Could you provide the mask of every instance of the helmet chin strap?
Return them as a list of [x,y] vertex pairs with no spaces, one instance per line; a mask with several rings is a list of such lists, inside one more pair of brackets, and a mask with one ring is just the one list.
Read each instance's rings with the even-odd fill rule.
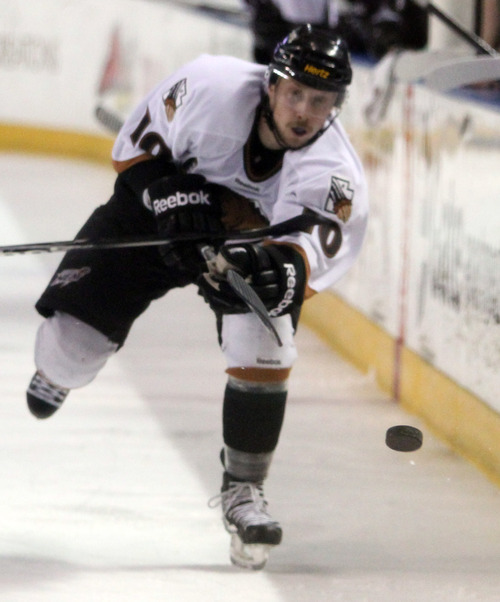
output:
[[279,132],[277,128],[269,101],[269,97],[266,95],[263,100],[262,109],[262,114],[265,120],[267,125],[272,133],[276,141],[282,150],[292,150],[292,148],[286,144]]
[[269,97],[266,95],[262,102],[262,114],[266,122],[276,141],[282,150],[300,150],[314,143],[330,126],[336,117],[331,116],[324,127],[319,130],[312,138],[302,145],[297,147],[290,147],[284,140],[277,127],[269,101]]

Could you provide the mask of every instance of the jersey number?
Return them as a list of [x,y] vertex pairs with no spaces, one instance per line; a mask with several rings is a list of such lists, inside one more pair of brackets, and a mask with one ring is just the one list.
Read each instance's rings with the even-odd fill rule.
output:
[[146,129],[152,121],[148,108],[136,128],[130,137],[133,144],[148,153],[154,156],[165,156],[170,160],[172,157],[172,153],[160,135],[155,132],[144,133]]
[[331,224],[318,226],[318,232],[319,238],[323,252],[329,258],[333,258],[338,252],[342,243],[342,233],[340,225],[332,220]]

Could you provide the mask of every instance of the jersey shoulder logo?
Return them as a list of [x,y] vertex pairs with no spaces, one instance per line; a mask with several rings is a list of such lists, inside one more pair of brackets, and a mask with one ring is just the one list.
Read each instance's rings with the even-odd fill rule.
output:
[[171,122],[174,118],[176,111],[182,104],[183,99],[187,92],[186,78],[184,78],[172,86],[162,97],[168,122]]
[[325,211],[329,212],[337,216],[342,222],[346,223],[350,218],[352,210],[352,202],[354,195],[354,190],[350,187],[350,183],[348,180],[334,176],[331,179],[331,183],[325,206]]

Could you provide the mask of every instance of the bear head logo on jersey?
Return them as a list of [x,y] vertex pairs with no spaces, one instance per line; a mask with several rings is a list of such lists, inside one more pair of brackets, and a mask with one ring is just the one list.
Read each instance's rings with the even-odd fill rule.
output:
[[186,84],[186,79],[182,79],[169,89],[163,96],[163,100],[165,108],[166,115],[168,122],[172,122],[175,116],[176,111],[182,104],[183,99],[186,94],[187,89]]

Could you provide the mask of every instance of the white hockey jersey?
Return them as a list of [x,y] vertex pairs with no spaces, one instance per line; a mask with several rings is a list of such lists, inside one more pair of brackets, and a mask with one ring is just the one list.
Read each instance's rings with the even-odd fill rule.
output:
[[266,67],[231,57],[203,55],[178,70],[161,82],[134,110],[118,134],[112,153],[114,161],[127,161],[148,152],[153,155],[171,152],[172,160],[191,172],[204,175],[208,181],[220,184],[251,200],[271,225],[301,214],[307,209],[331,219],[334,228],[328,232],[316,226],[311,233],[299,233],[278,238],[300,245],[306,253],[311,271],[308,286],[317,292],[332,285],[349,269],[359,252],[363,241],[368,213],[367,189],[362,167],[338,119],[312,144],[301,149],[285,152],[281,169],[267,178],[254,178],[246,168],[244,149],[254,122],[256,108],[261,101]]

